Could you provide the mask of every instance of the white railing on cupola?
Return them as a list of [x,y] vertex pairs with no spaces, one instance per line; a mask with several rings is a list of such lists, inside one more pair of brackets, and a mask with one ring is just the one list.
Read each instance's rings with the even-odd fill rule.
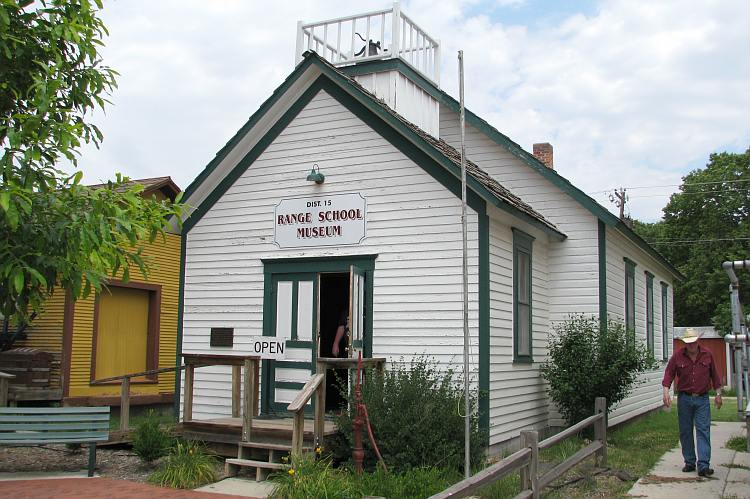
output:
[[359,62],[399,57],[435,84],[439,84],[440,64],[440,42],[431,37],[413,21],[401,11],[399,3],[395,2],[393,8],[312,23],[297,22],[296,63],[301,62],[304,51],[313,50],[325,59],[337,66],[354,64]]

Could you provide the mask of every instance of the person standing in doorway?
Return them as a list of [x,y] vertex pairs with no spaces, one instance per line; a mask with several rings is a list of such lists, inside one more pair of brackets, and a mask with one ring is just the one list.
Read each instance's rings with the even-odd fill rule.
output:
[[697,444],[697,459],[698,475],[705,477],[712,475],[715,471],[710,468],[711,449],[710,436],[710,405],[708,393],[711,386],[716,390],[715,403],[717,409],[722,407],[721,388],[721,379],[710,351],[700,347],[700,337],[692,328],[688,328],[681,340],[686,346],[673,354],[667,365],[662,382],[663,390],[663,404],[667,407],[671,407],[670,387],[676,376],[678,380],[676,390],[678,398],[677,406],[680,441],[685,465],[682,469],[683,472],[691,472],[696,470],[696,451],[694,441],[694,427]]
[[[339,353],[342,353],[345,357],[348,345],[348,338],[346,338],[348,317],[348,307],[341,310],[339,318],[337,328],[332,347],[332,353],[333,357],[339,357]],[[343,345],[341,345],[342,339],[345,340]]]

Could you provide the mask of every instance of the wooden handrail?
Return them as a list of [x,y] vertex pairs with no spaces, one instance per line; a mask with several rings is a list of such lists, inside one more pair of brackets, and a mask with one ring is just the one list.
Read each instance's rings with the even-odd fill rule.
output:
[[[357,369],[359,360],[356,358],[329,358],[321,357],[317,359],[318,365],[323,365],[327,368],[341,369],[345,368],[350,369]],[[363,369],[372,368],[382,369],[386,361],[386,358],[381,357],[377,358],[361,358],[361,364]]]
[[468,478],[457,483],[443,491],[430,497],[429,499],[443,499],[464,497],[481,488],[500,479],[522,467],[527,466],[531,460],[532,452],[530,448],[523,448],[489,467]]
[[[92,385],[96,385],[119,380],[123,380],[127,378],[139,377],[168,372],[176,371],[178,368],[176,367],[168,367],[164,368],[156,369],[135,373],[133,373],[94,380],[89,383]],[[183,365],[178,369],[182,370],[186,367]]]
[[[313,375],[287,409],[293,413],[293,424],[292,447],[291,452],[294,457],[301,456],[304,438],[304,409],[307,403],[311,398],[313,394],[318,394],[318,398],[315,417],[315,436],[317,444],[322,438],[322,426],[318,420],[320,417],[322,421],[324,407],[324,398],[320,397],[320,393],[325,391],[325,371]],[[319,407],[322,403],[323,407]]]
[[126,432],[130,431],[129,422],[130,394],[131,378],[139,377],[168,372],[175,372],[179,369],[180,371],[184,369],[184,365],[177,367],[169,367],[116,376],[90,381],[90,385],[98,385],[115,381],[121,380],[120,413],[120,422],[119,431]]
[[290,412],[296,412],[302,409],[312,397],[315,391],[321,384],[324,379],[325,375],[321,373],[312,376],[304,386],[295,399],[288,405],[287,410]]

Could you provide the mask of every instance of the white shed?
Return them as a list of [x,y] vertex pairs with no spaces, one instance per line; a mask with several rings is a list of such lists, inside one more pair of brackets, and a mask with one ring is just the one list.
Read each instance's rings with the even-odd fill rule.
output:
[[[315,370],[315,358],[331,356],[331,343],[343,309],[349,310],[351,350],[393,362],[427,353],[444,364],[461,364],[463,347],[461,229],[458,102],[438,87],[439,45],[396,8],[363,16],[298,26],[298,66],[186,190],[185,203],[195,208],[183,226],[180,333],[181,353],[252,355],[249,337],[272,336],[286,344],[285,360],[263,361],[261,377],[261,412],[280,414]],[[521,429],[541,429],[558,423],[537,367],[546,358],[548,338],[554,323],[573,313],[620,317],[650,345],[658,358],[667,359],[671,337],[673,280],[681,276],[670,264],[611,213],[479,117],[467,110],[471,367],[479,399],[480,419],[493,450],[519,435]],[[194,416],[201,419],[231,415],[231,371],[216,367],[195,382]],[[660,373],[655,371],[611,414],[611,425],[658,406]],[[379,38],[382,49],[363,52],[358,59],[342,47],[341,26],[367,20],[367,39]],[[223,334],[224,342],[212,341],[212,330]]]

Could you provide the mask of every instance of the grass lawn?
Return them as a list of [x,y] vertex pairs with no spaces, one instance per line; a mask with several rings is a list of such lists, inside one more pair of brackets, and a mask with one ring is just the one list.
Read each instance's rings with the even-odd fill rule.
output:
[[[546,498],[624,498],[637,479],[647,474],[663,454],[679,445],[676,403],[671,410],[661,410],[608,433],[608,468],[603,470],[593,468],[593,457],[580,464],[563,477],[544,490],[542,496]],[[345,498],[369,495],[410,498],[423,498],[439,492],[462,478],[459,472],[438,468],[418,469],[403,473],[383,473],[378,471],[358,477],[347,468],[333,468],[327,460],[304,459],[295,464],[295,469],[281,471],[273,478],[278,486],[278,497],[308,499],[312,497]],[[582,438],[570,438],[540,454],[540,469],[546,471],[575,453],[587,443]],[[514,498],[520,490],[519,472],[517,472],[480,491],[477,495],[484,498]],[[721,410],[712,409],[712,418],[716,421],[736,421],[736,399],[727,398]]]
[[[638,478],[647,474],[664,453],[678,445],[678,430],[676,400],[670,410],[659,411],[637,421],[620,427],[608,433],[608,466],[612,471],[593,476],[593,457],[580,464],[550,488],[545,488],[542,497],[549,498],[627,497],[627,492]],[[571,438],[552,448],[542,452],[540,458],[547,470],[574,453],[584,446],[583,439]],[[485,489],[479,495],[485,498],[512,498],[520,491],[518,472]],[[723,406],[719,411],[711,404],[712,421],[724,421],[737,422],[736,399],[725,397]],[[576,480],[576,482],[557,488],[553,487],[558,483],[570,482]],[[619,478],[616,473],[625,479]]]

